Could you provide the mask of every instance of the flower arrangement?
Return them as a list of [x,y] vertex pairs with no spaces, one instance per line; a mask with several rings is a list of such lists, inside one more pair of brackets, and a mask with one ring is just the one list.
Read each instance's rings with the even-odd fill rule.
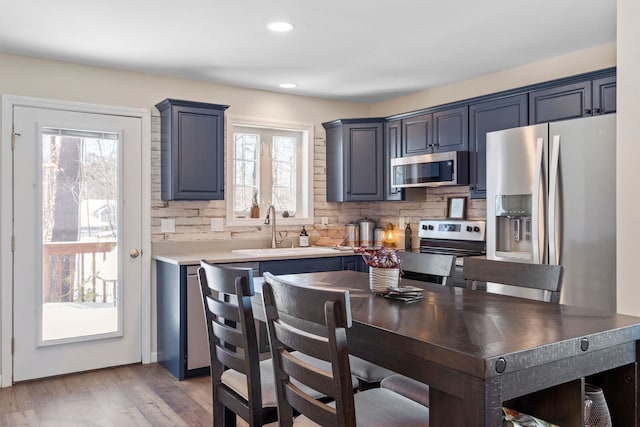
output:
[[363,247],[355,249],[355,253],[359,253],[362,257],[367,265],[373,267],[389,269],[401,269],[401,260],[398,255],[396,250],[392,248],[381,247],[379,248],[366,248]]
[[368,248],[362,247],[356,249],[355,252],[360,254],[369,268],[369,278],[370,290],[377,294],[385,294],[391,289],[397,289],[399,285],[400,275],[402,274],[401,265],[401,261],[395,249],[383,247],[377,248]]

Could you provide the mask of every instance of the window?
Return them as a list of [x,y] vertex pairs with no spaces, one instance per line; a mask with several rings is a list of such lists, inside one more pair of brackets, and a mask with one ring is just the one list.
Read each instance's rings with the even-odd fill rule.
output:
[[[269,205],[274,204],[279,223],[300,224],[313,224],[313,148],[311,139],[312,127],[308,125],[275,123],[229,117],[227,143],[230,148],[227,155],[227,219],[227,225],[244,225],[262,223]],[[257,204],[259,209],[251,209]]]

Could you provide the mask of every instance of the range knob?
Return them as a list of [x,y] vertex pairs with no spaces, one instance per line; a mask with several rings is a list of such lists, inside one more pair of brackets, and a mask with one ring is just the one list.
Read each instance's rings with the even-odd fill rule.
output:
[[434,226],[433,225],[429,225],[427,226],[428,230],[434,230]]
[[475,232],[479,232],[481,231],[480,228],[481,227],[475,226],[473,228],[474,233]]
[[473,227],[469,226],[467,226],[466,229],[467,232],[471,232],[473,231]]

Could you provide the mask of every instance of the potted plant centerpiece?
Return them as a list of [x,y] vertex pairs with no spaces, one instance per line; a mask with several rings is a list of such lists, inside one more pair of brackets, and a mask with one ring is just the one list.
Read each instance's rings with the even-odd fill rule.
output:
[[382,247],[378,248],[359,248],[354,251],[360,253],[369,268],[370,288],[372,292],[379,293],[386,293],[391,289],[398,289],[401,272],[401,261],[395,249],[391,248]]

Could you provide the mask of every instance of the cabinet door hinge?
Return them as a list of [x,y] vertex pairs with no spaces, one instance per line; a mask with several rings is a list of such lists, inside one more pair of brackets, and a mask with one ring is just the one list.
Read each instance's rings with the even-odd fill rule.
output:
[[13,355],[15,351],[15,338],[12,338],[11,341],[11,354]]
[[15,250],[15,235],[12,235],[11,238],[11,251],[14,252]]

